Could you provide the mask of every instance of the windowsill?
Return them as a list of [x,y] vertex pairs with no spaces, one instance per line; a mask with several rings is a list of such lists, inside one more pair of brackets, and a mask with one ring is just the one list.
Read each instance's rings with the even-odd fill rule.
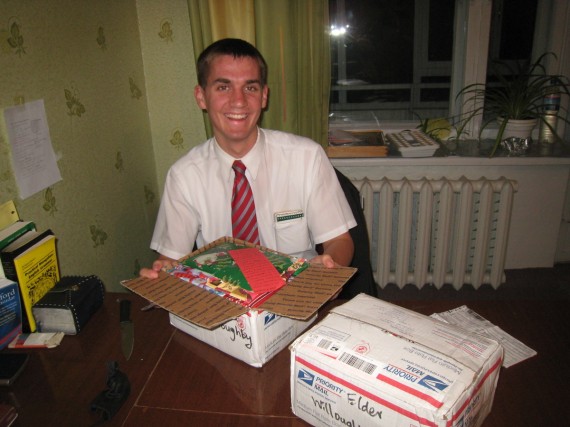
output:
[[457,148],[451,151],[445,147],[440,147],[432,157],[403,157],[396,151],[390,149],[387,157],[342,157],[332,158],[331,162],[336,166],[401,165],[447,165],[451,166],[494,165],[563,165],[570,164],[570,147],[558,143],[547,146],[534,143],[526,154],[517,156],[509,156],[507,152],[499,148],[493,157],[489,157],[492,148],[493,140],[480,142],[473,140],[458,141]]

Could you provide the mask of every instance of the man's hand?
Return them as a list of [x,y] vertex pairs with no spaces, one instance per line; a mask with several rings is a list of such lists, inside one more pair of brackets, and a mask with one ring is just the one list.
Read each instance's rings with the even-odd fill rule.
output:
[[158,274],[161,270],[165,268],[169,268],[177,264],[177,261],[173,259],[160,255],[158,259],[154,261],[151,268],[142,268],[139,273],[140,276],[145,278],[154,279],[158,278]]
[[341,265],[337,264],[329,254],[322,254],[324,255],[319,255],[313,258],[309,261],[312,264],[321,264],[328,268],[331,268],[340,266]]

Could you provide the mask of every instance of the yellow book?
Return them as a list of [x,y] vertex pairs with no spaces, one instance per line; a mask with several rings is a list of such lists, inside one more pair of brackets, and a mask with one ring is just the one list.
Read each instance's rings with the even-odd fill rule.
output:
[[56,247],[55,243],[56,239],[51,229],[43,232],[31,231],[27,233],[2,250],[0,255],[7,278],[18,282],[25,314],[24,331],[29,328],[29,332],[36,332],[36,326],[31,307],[38,301],[59,281],[60,277]]

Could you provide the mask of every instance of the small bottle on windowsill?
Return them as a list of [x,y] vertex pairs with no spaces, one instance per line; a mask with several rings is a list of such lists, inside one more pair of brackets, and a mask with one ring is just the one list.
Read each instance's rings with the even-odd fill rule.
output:
[[543,115],[540,123],[539,134],[539,142],[542,144],[547,144],[554,143],[557,138],[556,129],[558,117],[558,113],[560,108],[560,94],[559,89],[556,84],[556,80],[552,79],[543,100]]

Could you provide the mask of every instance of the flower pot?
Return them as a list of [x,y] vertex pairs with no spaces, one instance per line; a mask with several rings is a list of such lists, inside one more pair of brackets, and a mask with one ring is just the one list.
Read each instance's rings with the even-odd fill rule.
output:
[[[533,129],[534,129],[538,121],[537,119],[530,119],[520,120],[510,119],[508,121],[501,139],[503,140],[510,137],[515,137],[525,139],[531,137]],[[501,126],[503,119],[498,117],[499,126]]]

